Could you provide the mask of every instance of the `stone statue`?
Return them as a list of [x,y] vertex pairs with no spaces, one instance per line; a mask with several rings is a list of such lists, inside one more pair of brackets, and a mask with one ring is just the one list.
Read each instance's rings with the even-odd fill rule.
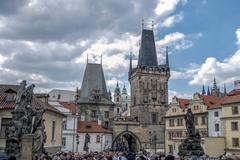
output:
[[84,147],[84,151],[88,152],[89,149],[88,144],[90,141],[90,135],[87,133],[86,132],[85,138]]
[[187,113],[184,118],[185,118],[185,123],[188,135],[191,137],[194,136],[195,132],[195,130],[194,117],[190,108],[187,110]]
[[[5,150],[10,156],[13,155],[20,159],[21,155],[21,149],[22,145],[21,144],[23,135],[32,134],[34,135],[34,148],[33,153],[36,154],[41,154],[43,151],[43,146],[45,137],[45,131],[44,133],[45,126],[44,126],[42,117],[45,110],[45,109],[42,108],[36,109],[32,107],[33,90],[35,86],[34,84],[31,85],[26,88],[26,82],[24,79],[20,84],[20,86],[17,92],[15,103],[16,104],[15,109],[11,112],[12,114],[12,121],[11,121],[9,126],[6,131],[6,146]],[[34,125],[32,125],[33,118],[35,115],[35,118]]]
[[194,116],[190,108],[189,108],[185,116],[186,125],[187,133],[187,137],[182,143],[179,147],[179,150],[178,155],[184,157],[190,157],[199,156],[197,157],[204,155],[204,153],[203,149],[201,145],[201,138],[200,134],[198,130],[195,130],[194,117]]

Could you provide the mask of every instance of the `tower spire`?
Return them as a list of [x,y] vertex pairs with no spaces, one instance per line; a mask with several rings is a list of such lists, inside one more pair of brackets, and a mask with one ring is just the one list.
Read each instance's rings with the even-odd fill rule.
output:
[[205,95],[206,94],[205,90],[205,86],[203,84],[202,89],[202,95]]
[[210,90],[208,85],[207,95],[211,95]]
[[101,55],[101,60],[100,58],[101,64],[102,66],[102,53]]
[[144,18],[142,18],[142,31],[144,28]]
[[170,67],[169,66],[169,62],[168,53],[168,45],[166,48],[166,66]]
[[132,68],[132,50],[130,53],[130,61],[129,68],[129,72],[131,72]]
[[87,55],[87,65],[88,63],[88,53]]
[[224,96],[227,94],[226,85],[224,82]]

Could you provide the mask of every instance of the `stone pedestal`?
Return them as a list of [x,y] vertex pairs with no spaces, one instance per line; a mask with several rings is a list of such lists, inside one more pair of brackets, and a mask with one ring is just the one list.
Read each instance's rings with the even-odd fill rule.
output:
[[21,150],[21,156],[19,160],[32,160],[33,155],[32,150],[33,152],[33,135],[31,134],[25,134],[27,135],[23,135],[22,139]]

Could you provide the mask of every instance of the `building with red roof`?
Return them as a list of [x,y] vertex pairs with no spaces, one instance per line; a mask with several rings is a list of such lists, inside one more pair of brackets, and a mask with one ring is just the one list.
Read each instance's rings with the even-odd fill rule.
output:
[[[37,108],[45,108],[46,112],[44,113],[43,117],[45,121],[45,129],[47,137],[46,141],[44,145],[45,149],[50,153],[54,153],[61,150],[61,141],[62,125],[62,121],[65,116],[65,115],[55,108],[48,103],[48,95],[46,94],[34,94],[33,96],[32,103],[32,107]],[[7,85],[1,84],[0,87],[0,149],[4,149],[5,147],[6,136],[5,133],[6,128],[11,120],[12,116],[11,111],[14,110],[15,106],[15,100],[19,86],[20,85]]]
[[[198,130],[202,138],[202,140],[201,144],[206,148],[205,143],[205,138],[208,137],[208,110],[214,107],[221,99],[221,97],[209,95],[202,95],[198,93],[195,93],[191,99],[179,98],[175,96],[173,97],[165,116],[165,149],[166,153],[177,154],[178,152],[178,147],[181,143],[186,137],[187,135],[185,124],[185,120],[184,118],[186,114],[188,108],[190,108],[192,111],[194,115],[194,120],[195,126]],[[207,151],[205,152],[209,155]]]
[[80,152],[83,152],[84,150],[84,145],[87,134],[89,137],[90,142],[88,143],[89,151],[97,151],[99,152],[104,150],[111,149],[112,139],[112,131],[106,129],[101,126],[98,122],[94,121],[79,121],[77,125],[77,130],[79,138],[80,143],[78,144],[78,148]]

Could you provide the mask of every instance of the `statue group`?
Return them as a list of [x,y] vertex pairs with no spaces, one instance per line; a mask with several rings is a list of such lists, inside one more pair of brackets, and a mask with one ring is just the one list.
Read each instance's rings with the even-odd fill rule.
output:
[[45,111],[45,109],[40,107],[36,106],[33,107],[33,90],[35,86],[34,84],[30,85],[26,88],[26,81],[22,81],[19,88],[17,92],[15,103],[15,109],[11,112],[12,114],[12,119],[9,126],[6,131],[6,147],[5,149],[7,153],[11,156],[15,156],[20,158],[21,156],[22,140],[24,135],[32,134],[33,140],[32,153],[35,155],[39,155],[44,152],[44,142],[46,139],[45,127],[44,125],[43,114]]
[[192,109],[188,109],[188,110],[185,116],[186,127],[188,135],[188,136],[182,143],[179,147],[179,150],[178,155],[181,156],[185,157],[194,156],[203,156],[204,154],[203,147],[202,149],[201,142],[201,137],[198,130],[195,129],[194,118],[193,114],[191,110]]

